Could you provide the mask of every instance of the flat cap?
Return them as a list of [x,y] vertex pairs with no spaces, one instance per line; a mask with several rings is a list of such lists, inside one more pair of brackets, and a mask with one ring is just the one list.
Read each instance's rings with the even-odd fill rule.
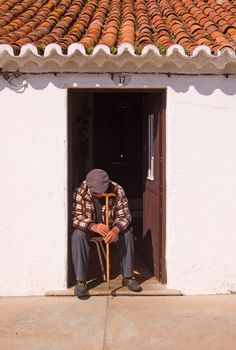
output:
[[105,193],[108,187],[110,181],[109,178],[108,174],[103,170],[101,169],[93,169],[87,174],[86,178],[86,182],[91,191],[97,193]]

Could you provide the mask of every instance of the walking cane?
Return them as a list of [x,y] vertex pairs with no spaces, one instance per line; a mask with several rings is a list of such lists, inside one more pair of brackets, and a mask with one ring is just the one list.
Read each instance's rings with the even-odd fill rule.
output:
[[[107,279],[108,289],[110,289],[110,266],[109,243],[106,243],[106,273]],[[106,199],[106,225],[109,230],[109,197],[115,196],[115,194],[113,193],[104,193],[103,195]]]

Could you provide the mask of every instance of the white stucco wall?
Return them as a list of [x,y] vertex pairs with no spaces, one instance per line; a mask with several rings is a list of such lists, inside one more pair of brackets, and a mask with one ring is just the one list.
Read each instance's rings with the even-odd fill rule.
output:
[[0,171],[0,296],[25,295],[37,295],[44,294],[46,289],[60,289],[66,286],[67,242],[67,213],[66,209],[67,193],[67,157],[66,141],[67,125],[66,116],[67,112],[66,99],[66,90],[60,89],[52,84],[43,84],[34,79],[23,93],[17,93],[7,87],[5,82],[1,82],[0,101],[1,110],[0,135],[1,162]]
[[168,286],[176,288],[187,294],[226,293],[236,289],[236,187],[235,183],[236,173],[236,78],[227,79],[223,77],[200,77],[186,79],[173,84],[168,90],[167,118],[167,258]]
[[[236,266],[235,262],[236,242],[236,188],[235,184],[236,172],[236,79],[232,76],[227,79],[221,76],[201,77],[142,75],[135,74],[127,88],[167,88],[166,125],[166,182],[167,186],[166,241],[167,287],[178,289],[187,294],[225,293],[236,289]],[[18,93],[8,88],[5,81],[0,81],[0,99],[1,113],[0,134],[1,156],[0,181],[0,267],[0,295],[37,295],[44,294],[46,290],[66,289],[67,249],[67,109],[66,96],[68,87],[95,88],[116,88],[109,74],[102,75],[53,77],[37,76],[29,78],[29,84],[23,93]]]

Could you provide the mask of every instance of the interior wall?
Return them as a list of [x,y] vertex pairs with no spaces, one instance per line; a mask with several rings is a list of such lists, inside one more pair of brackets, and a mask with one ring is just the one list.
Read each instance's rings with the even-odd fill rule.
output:
[[76,188],[80,186],[81,182],[85,179],[86,175],[93,167],[93,92],[82,92],[77,89],[69,89],[68,92],[68,229],[67,233],[68,237],[67,254],[67,287],[70,287],[74,285],[76,280],[72,259],[71,244],[71,237],[73,232],[72,221],[73,195]]
[[0,264],[1,268],[0,277],[0,296],[32,295],[43,295],[47,289],[62,289],[66,287],[67,258],[67,151],[66,89],[58,89],[55,85],[49,84],[44,85],[44,80],[39,78],[22,93],[13,90],[6,86],[6,81],[0,81],[0,98],[1,112],[0,135],[1,161],[0,175],[1,179],[0,188]]
[[71,159],[73,166],[72,173],[72,182],[71,186],[73,190],[80,185],[80,183],[84,180],[87,173],[89,171],[93,168],[93,98],[93,92],[82,92],[77,89],[68,89],[68,122],[70,125],[71,130],[68,137],[71,138],[70,143],[70,151],[72,155],[72,159]]

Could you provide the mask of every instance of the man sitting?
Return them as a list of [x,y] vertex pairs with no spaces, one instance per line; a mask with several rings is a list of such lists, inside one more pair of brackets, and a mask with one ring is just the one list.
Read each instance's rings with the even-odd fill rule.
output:
[[[87,284],[86,286],[90,246],[88,240],[99,235],[103,237],[105,243],[115,243],[117,247],[119,255],[121,268],[121,272],[123,276],[123,285],[126,285],[131,291],[140,292],[142,289],[133,276],[134,254],[134,240],[133,235],[130,229],[131,217],[127,198],[123,188],[115,182],[109,180],[108,174],[103,169],[94,169],[89,172],[79,188],[77,188],[74,194],[73,223],[74,231],[72,235],[72,257],[77,281],[74,292],[78,296],[85,296],[87,293]],[[105,201],[102,193],[113,193],[116,195],[109,198],[109,224],[110,230],[105,224]]]

